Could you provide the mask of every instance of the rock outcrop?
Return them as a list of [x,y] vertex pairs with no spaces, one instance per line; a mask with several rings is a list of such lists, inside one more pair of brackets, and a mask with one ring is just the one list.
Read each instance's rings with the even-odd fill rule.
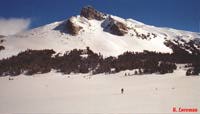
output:
[[0,51],[4,50],[5,48],[5,47],[0,45]]
[[79,32],[83,27],[82,27],[78,25],[73,22],[73,17],[72,17],[68,20],[67,21],[66,25],[67,29],[67,32],[72,35],[77,35]]
[[[81,18],[83,17],[89,20],[95,19],[96,20],[100,20],[98,21],[104,20],[103,24],[102,25],[102,26],[106,32],[110,32],[110,33],[115,35],[122,36],[128,33],[128,27],[122,22],[114,18],[103,13],[98,11],[91,6],[87,6],[83,8],[82,9],[80,14]],[[83,28],[80,23],[80,19],[79,22],[76,17],[71,17],[66,23],[67,32],[72,35],[77,35],[82,28],[83,30]]]
[[83,7],[81,11],[80,15],[90,20],[92,19],[101,20],[105,19],[106,14],[103,13],[98,11],[91,6],[85,6],[87,7]]
[[0,38],[2,38],[6,36],[0,35]]
[[105,30],[115,35],[122,36],[126,34],[127,34],[128,30],[128,28],[125,24],[121,22],[116,20],[110,16],[109,15],[107,22],[105,22],[109,24],[106,25],[106,29],[108,30]]

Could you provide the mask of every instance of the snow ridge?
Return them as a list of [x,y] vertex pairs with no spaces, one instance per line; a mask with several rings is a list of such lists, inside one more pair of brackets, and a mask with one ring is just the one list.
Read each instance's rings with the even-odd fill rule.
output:
[[[97,53],[101,53],[104,57],[111,56],[116,56],[121,54],[127,51],[142,52],[145,50],[160,52],[167,53],[172,53],[172,49],[166,46],[165,42],[169,40],[177,44],[182,44],[187,43],[191,41],[195,41],[194,46],[199,50],[200,35],[197,33],[185,31],[177,30],[169,28],[161,28],[148,25],[142,23],[132,19],[124,19],[116,16],[110,15],[105,16],[105,19],[101,20],[92,19],[88,19],[82,16],[78,15],[71,18],[73,23],[82,27],[82,30],[75,36],[70,35],[64,28],[63,31],[55,29],[60,25],[63,24],[64,27],[65,28],[65,24],[67,20],[56,22],[40,27],[12,36],[5,37],[6,41],[1,44],[5,47],[5,50],[0,51],[0,59],[12,56],[17,54],[22,51],[29,49],[41,50],[42,49],[52,49],[59,53],[63,53],[70,50],[75,49],[85,49],[86,47],[90,47],[90,49]],[[128,28],[128,33],[122,36],[114,35],[104,30],[102,24],[110,17],[114,18],[113,19],[122,23]]]

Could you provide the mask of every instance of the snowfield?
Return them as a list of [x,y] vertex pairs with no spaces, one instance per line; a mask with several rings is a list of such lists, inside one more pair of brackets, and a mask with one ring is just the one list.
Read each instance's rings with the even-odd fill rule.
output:
[[[11,36],[6,37],[4,42],[2,44],[5,48],[5,50],[0,51],[0,59],[10,57],[28,49],[38,50],[47,49],[52,49],[58,53],[62,54],[68,51],[75,49],[86,49],[87,46],[96,53],[101,53],[104,57],[113,56],[117,56],[127,51],[142,52],[145,50],[152,51],[167,53],[172,53],[172,49],[166,46],[164,43],[167,39],[172,41],[180,38],[187,42],[194,40],[198,45],[199,43],[200,35],[197,33],[185,31],[177,30],[169,28],[162,28],[146,25],[142,23],[132,19],[125,19],[115,16],[111,15],[114,19],[124,23],[129,29],[127,34],[123,36],[119,36],[115,35],[105,32],[102,24],[107,22],[94,20],[89,20],[85,18],[78,15],[72,18],[74,24],[82,26],[84,30],[81,30],[77,36],[73,36],[69,34],[67,34],[65,29],[64,29],[66,20],[58,22],[56,22],[43,26],[24,32]],[[136,33],[142,35],[140,34],[149,35],[149,39],[143,39],[137,37]],[[183,43],[182,41],[178,43]],[[60,32],[64,31],[66,32]]]
[[[184,69],[178,69],[172,74],[158,75],[160,74],[142,75],[132,75],[133,71],[125,71],[115,74],[100,74],[96,75],[82,74],[63,75],[58,73],[52,72],[45,74],[39,74],[31,76],[27,76],[21,75],[13,78],[15,80],[9,80],[9,77],[1,77],[0,80],[0,114],[13,113],[129,113],[133,114],[142,113],[173,113],[172,110],[173,107],[190,108],[196,108],[200,110],[200,85],[199,87],[200,80],[199,76],[190,77],[185,76],[185,72]],[[121,88],[124,88],[124,94],[119,93]],[[133,76],[125,76],[124,73],[129,73]]]
[[[38,74],[30,76],[21,75],[14,77],[0,77],[0,114],[23,113],[23,114],[32,113],[64,113],[75,114],[102,113],[107,114],[126,113],[130,114],[147,113],[156,113],[160,114],[167,113],[173,113],[172,111],[173,107],[180,108],[196,108],[200,111],[200,76],[185,76],[186,69],[181,66],[173,73],[164,74],[134,75],[134,71],[124,71],[114,74],[100,74],[96,75],[86,74],[77,74],[63,75],[52,70],[51,72],[44,74]],[[82,16],[79,15],[71,17],[73,24],[83,27],[76,36],[71,35],[67,33],[66,24],[67,20],[56,22],[23,32],[15,35],[2,38],[0,45],[6,49],[0,51],[0,60],[16,55],[28,49],[36,50],[49,49],[53,49],[57,53],[63,54],[74,49],[86,49],[88,46],[94,53],[101,53],[105,57],[114,56],[116,57],[128,51],[133,52],[142,52],[145,50],[166,53],[173,53],[172,47],[165,45],[170,41],[181,48],[191,53],[196,50],[200,50],[200,33],[171,29],[173,28],[165,28],[150,26],[132,19],[124,19],[116,16],[110,15],[115,21],[122,23],[127,29],[127,33],[122,36],[115,35],[106,30],[110,25],[108,16],[105,20],[99,21],[94,19],[90,20]],[[124,94],[120,93],[121,88],[124,88]],[[9,69],[10,67],[2,66],[4,67]]]

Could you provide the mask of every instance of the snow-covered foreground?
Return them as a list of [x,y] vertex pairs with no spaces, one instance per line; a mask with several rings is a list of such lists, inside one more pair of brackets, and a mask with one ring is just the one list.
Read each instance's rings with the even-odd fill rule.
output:
[[[19,76],[14,78],[14,80],[8,80],[8,77],[4,77],[0,78],[0,113],[60,113],[132,113],[130,114],[139,113],[172,113],[172,107],[192,108],[196,108],[200,109],[200,77],[189,77],[185,76],[185,71],[179,69],[172,74],[160,75],[156,74],[148,75],[144,75],[124,76],[125,72],[122,72],[115,74],[106,75],[102,74],[91,76],[85,74],[83,75],[71,75],[69,78],[68,75],[61,75],[61,74],[52,72],[47,74],[42,74],[31,76]],[[120,89],[122,88],[126,89],[124,94],[120,94]]]

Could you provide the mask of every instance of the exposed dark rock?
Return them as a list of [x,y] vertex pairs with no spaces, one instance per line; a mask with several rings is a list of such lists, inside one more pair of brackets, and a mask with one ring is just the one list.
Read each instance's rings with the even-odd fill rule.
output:
[[109,23],[106,25],[104,24],[103,26],[105,31],[109,32],[115,35],[123,36],[123,35],[127,34],[128,30],[128,27],[123,23],[116,20],[111,17],[110,18],[109,16],[107,21],[106,19],[104,23]]
[[91,6],[85,6],[87,7],[83,7],[81,11],[80,15],[90,20],[92,19],[101,20],[105,19],[105,14],[102,13],[98,11]]
[[0,51],[5,49],[5,47],[4,46],[0,46]]
[[[6,37],[2,35],[0,35],[0,44],[1,44],[5,41],[3,37]],[[0,45],[0,51],[4,50],[6,48],[4,46]]]
[[4,42],[5,40],[4,39],[0,39],[0,44]]
[[83,27],[80,26],[75,24],[76,23],[73,23],[72,19],[73,17],[69,19],[66,24],[68,33],[72,35],[77,35],[79,32]]
[[2,38],[6,36],[0,35],[0,38]]

